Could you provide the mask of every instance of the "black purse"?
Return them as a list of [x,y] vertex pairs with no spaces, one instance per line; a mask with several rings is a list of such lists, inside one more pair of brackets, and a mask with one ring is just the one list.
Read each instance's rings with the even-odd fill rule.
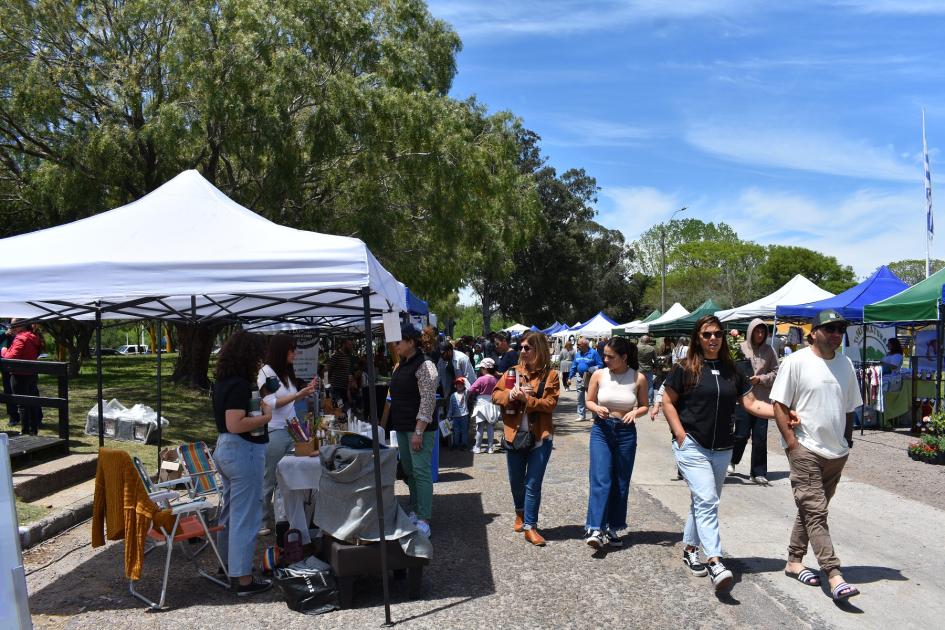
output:
[[[533,423],[529,417],[528,426],[528,430],[524,431],[519,429],[510,443],[503,435],[502,440],[502,446],[507,451],[518,451],[527,452],[534,448],[536,440],[531,428]],[[536,398],[541,399],[545,386],[546,378],[544,374],[539,385]]]

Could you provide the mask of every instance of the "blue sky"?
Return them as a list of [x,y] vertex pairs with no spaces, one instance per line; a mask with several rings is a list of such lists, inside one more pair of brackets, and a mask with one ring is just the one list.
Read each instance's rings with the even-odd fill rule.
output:
[[[922,172],[921,109],[925,106],[934,198],[944,199],[939,148],[945,145],[945,0],[836,0],[781,3],[741,0],[512,1],[430,0],[430,12],[452,24],[464,41],[452,94],[459,99],[474,95],[492,110],[511,110],[543,138],[543,150],[557,170],[583,166],[599,183],[598,221],[620,230],[631,240],[684,205],[689,217],[730,223],[741,237],[759,242],[800,245],[833,255],[863,278],[881,263],[925,256],[925,197]],[[945,205],[937,203],[939,232],[932,255],[945,259]]]

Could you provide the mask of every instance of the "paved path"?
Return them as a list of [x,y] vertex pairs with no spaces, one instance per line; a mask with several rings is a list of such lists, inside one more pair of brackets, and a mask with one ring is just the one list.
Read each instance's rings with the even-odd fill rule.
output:
[[[642,421],[631,505],[629,548],[609,553],[594,553],[580,541],[587,501],[587,423],[573,421],[574,393],[564,393],[556,419],[559,429],[546,478],[540,525],[550,545],[533,549],[511,530],[512,513],[503,456],[445,452],[434,502],[435,559],[424,576],[425,599],[407,602],[405,584],[393,583],[393,618],[403,627],[471,628],[570,627],[726,627],[761,628],[802,627],[942,627],[945,583],[932,572],[942,570],[934,539],[944,529],[945,517],[939,510],[857,482],[843,482],[832,507],[831,523],[841,558],[846,560],[848,578],[861,585],[864,594],[843,610],[833,605],[825,592],[788,580],[781,572],[793,508],[783,455],[771,452],[772,487],[762,489],[733,476],[726,485],[722,511],[724,546],[739,579],[730,596],[717,599],[706,578],[691,577],[680,561],[682,519],[688,509],[688,492],[683,482],[669,481],[674,472],[666,424]],[[122,575],[122,547],[117,543],[96,551],[84,546],[28,578],[35,624],[39,627],[103,627],[152,628],[175,627],[240,628],[305,627],[346,628],[375,625],[383,620],[379,580],[360,581],[354,610],[339,611],[313,619],[289,611],[273,591],[253,600],[237,600],[192,576],[184,564],[167,596],[174,612],[146,614],[128,594]],[[33,570],[88,541],[87,525],[29,552],[26,569]],[[158,562],[146,566],[146,578],[155,579]]]

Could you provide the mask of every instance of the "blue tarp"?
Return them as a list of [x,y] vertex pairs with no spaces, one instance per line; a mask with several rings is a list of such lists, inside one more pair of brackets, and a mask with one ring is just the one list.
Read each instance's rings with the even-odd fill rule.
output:
[[418,298],[411,292],[409,288],[405,287],[405,293],[408,312],[413,315],[425,315],[429,313],[428,303]]
[[908,285],[901,280],[886,266],[881,266],[868,278],[861,283],[833,297],[806,304],[776,306],[776,317],[780,319],[813,319],[819,311],[826,309],[834,309],[850,321],[862,321],[864,307],[897,294],[907,289]]

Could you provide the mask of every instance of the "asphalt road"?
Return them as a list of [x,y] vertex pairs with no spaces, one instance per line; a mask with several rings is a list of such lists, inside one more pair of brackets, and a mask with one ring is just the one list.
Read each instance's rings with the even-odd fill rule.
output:
[[[513,512],[502,454],[443,453],[440,482],[435,488],[433,525],[435,556],[424,575],[424,598],[407,601],[405,583],[392,583],[393,617],[398,626],[442,628],[627,627],[668,628],[941,627],[945,612],[945,583],[939,575],[942,566],[936,539],[945,526],[945,512],[860,481],[842,481],[831,509],[831,529],[848,578],[864,592],[848,606],[836,607],[824,591],[789,580],[782,572],[790,523],[794,515],[784,456],[770,448],[771,487],[759,487],[736,475],[727,481],[722,500],[723,546],[737,579],[731,594],[718,598],[706,578],[692,577],[681,563],[681,530],[689,499],[684,482],[669,480],[674,473],[666,423],[642,420],[631,496],[629,545],[622,550],[596,553],[581,542],[587,497],[587,442],[590,423],[574,421],[574,392],[561,395],[554,449],[547,472],[539,527],[550,543],[544,548],[533,548],[511,529]],[[27,553],[31,610],[37,627],[216,628],[373,627],[384,620],[378,579],[360,580],[354,608],[311,618],[289,611],[275,590],[252,599],[237,599],[196,576],[184,560],[176,566],[168,597],[171,611],[146,613],[126,591],[120,542],[95,550],[87,546],[90,528],[86,524]],[[155,588],[161,562],[155,555],[147,560],[143,588]]]

